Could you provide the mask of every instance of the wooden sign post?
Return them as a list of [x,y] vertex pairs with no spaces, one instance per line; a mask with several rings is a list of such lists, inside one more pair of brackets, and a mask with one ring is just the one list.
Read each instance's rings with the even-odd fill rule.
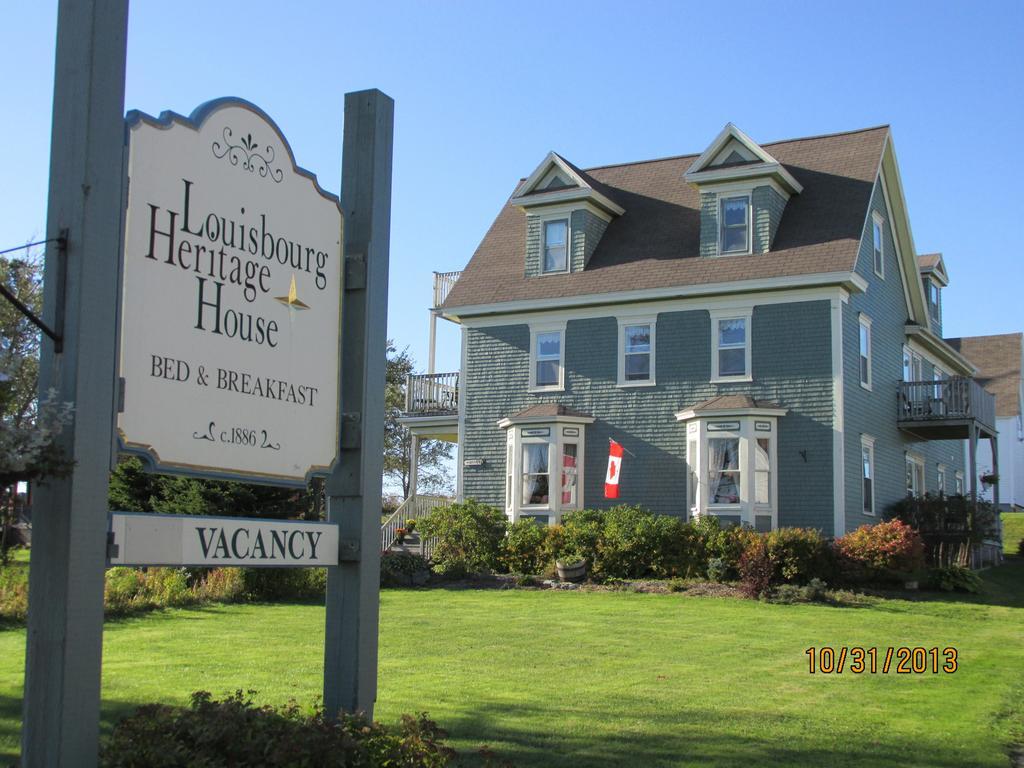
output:
[[[23,766],[94,766],[98,759],[104,580],[109,563],[328,567],[323,705],[328,712],[361,711],[371,717],[376,694],[379,581],[379,519],[382,475],[393,113],[393,100],[377,90],[346,94],[341,201],[321,190],[312,175],[299,168],[277,126],[256,106],[230,98],[205,105],[188,118],[131,116],[126,130],[123,106],[128,0],[59,0],[47,235],[66,247],[46,251],[43,319],[62,330],[62,349],[43,343],[39,392],[74,404],[74,421],[59,443],[75,462],[71,476],[41,485],[35,495],[22,738]],[[107,494],[116,446],[141,453],[158,469],[206,477],[225,477],[300,486],[313,474],[327,474],[327,523],[113,514],[108,521],[114,544],[108,552]],[[200,202],[209,210],[203,225],[188,216]],[[120,406],[120,442],[114,436]],[[125,185],[125,158],[132,183]]]

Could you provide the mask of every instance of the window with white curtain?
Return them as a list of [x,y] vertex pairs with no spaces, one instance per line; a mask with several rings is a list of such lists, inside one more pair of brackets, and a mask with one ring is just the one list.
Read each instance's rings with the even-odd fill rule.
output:
[[511,419],[502,420],[498,425],[507,430],[505,489],[507,513],[512,522],[522,519],[529,519],[539,522],[558,523],[564,512],[582,508],[585,502],[583,490],[584,472],[585,427],[594,420],[590,417],[578,416],[567,417],[557,416],[548,421],[535,418],[516,423]]
[[549,447],[548,443],[527,443],[522,446],[522,505],[547,505],[549,501],[549,488],[550,484],[549,465]]
[[712,381],[742,381],[751,379],[751,345],[750,341],[752,309],[741,310],[736,311],[724,310],[715,310],[711,312],[712,352]]

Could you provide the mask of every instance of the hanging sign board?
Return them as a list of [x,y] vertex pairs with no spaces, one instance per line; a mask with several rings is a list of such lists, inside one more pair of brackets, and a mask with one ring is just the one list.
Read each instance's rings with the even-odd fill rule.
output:
[[288,485],[304,485],[310,475],[326,472],[337,449],[342,220],[338,199],[322,190],[312,175],[296,166],[290,147],[272,120],[253,104],[227,98],[203,105],[188,118],[165,112],[158,120],[134,111],[128,115],[128,204],[125,226],[119,372],[123,380],[123,410],[117,419],[122,449],[143,454],[156,470]]
[[192,566],[303,567],[334,566],[339,562],[339,533],[337,523],[326,523],[204,516],[125,513],[114,512],[110,517],[111,543],[108,560],[110,566]]

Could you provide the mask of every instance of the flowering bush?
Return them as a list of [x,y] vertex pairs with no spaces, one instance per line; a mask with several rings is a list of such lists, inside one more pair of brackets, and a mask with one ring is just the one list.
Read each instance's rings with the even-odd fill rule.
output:
[[847,576],[856,579],[892,578],[911,573],[923,566],[923,545],[920,535],[908,525],[897,519],[872,525],[865,525],[835,541],[835,549]]

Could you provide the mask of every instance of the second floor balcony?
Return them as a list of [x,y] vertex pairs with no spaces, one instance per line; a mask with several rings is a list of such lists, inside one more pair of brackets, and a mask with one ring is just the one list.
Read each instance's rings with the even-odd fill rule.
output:
[[419,416],[433,416],[454,415],[458,413],[459,393],[459,372],[424,374],[410,374],[407,379],[405,414]]
[[967,377],[951,377],[943,380],[899,382],[897,396],[897,423],[900,428],[922,439],[970,439],[972,427],[979,430],[978,437],[993,437],[996,433],[995,398],[974,379]]

